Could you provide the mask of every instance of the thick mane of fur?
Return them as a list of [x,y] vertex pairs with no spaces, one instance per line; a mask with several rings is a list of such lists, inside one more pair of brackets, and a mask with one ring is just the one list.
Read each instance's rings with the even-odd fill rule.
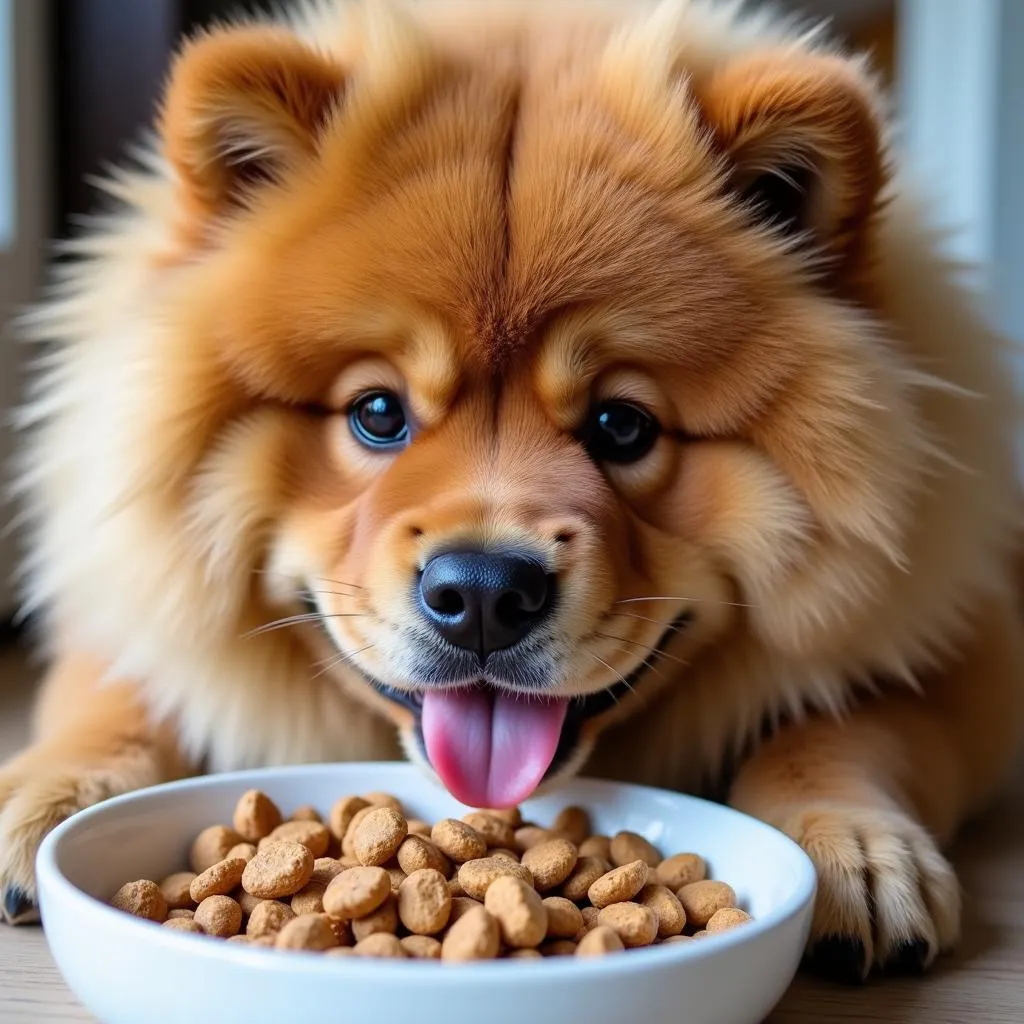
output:
[[[37,380],[21,418],[26,434],[18,479],[28,546],[24,570],[25,611],[40,615],[49,645],[88,651],[109,663],[111,677],[139,679],[154,711],[177,722],[188,751],[217,769],[286,761],[367,758],[398,751],[391,726],[370,712],[336,676],[320,674],[305,645],[286,631],[248,635],[274,614],[276,564],[266,564],[268,538],[284,499],[280,482],[288,452],[275,449],[266,420],[228,413],[220,423],[204,418],[204,352],[168,342],[167,308],[185,301],[204,264],[187,252],[176,176],[157,146],[106,184],[118,207],[73,244],[49,297],[23,322],[28,338],[44,346]],[[928,673],[955,647],[984,596],[1009,592],[1019,509],[1012,441],[1018,413],[1003,343],[980,316],[902,182],[896,182],[871,237],[872,316],[850,305],[846,313],[873,373],[829,383],[860,405],[859,428],[883,438],[898,406],[905,432],[885,465],[864,466],[863,450],[848,450],[848,480],[819,478],[812,459],[799,472],[813,498],[814,522],[782,485],[768,492],[762,513],[775,532],[723,534],[722,553],[755,568],[735,585],[748,611],[725,643],[700,653],[685,681],[631,738],[618,729],[615,759],[595,753],[597,769],[683,786],[757,736],[766,721],[818,709],[841,715],[861,685],[927,686]],[[652,117],[650,67],[664,60],[695,81],[709,80],[723,62],[772,42],[797,52],[829,52],[821,36],[769,17],[693,0],[646,11],[635,3],[605,3],[609,72],[635,81],[635,117]],[[447,30],[465,16],[466,3],[429,3],[371,18],[341,0],[305,4],[289,21],[300,38],[342,64],[369,47],[375,56],[360,66],[381,77],[426,74],[413,22],[471,49],[469,38]],[[473,4],[476,37],[501,39],[511,32],[551,47],[582,18],[600,23],[594,3],[552,9],[549,4]],[[756,506],[764,468],[737,457],[734,483]],[[226,458],[252,461],[247,486],[224,491],[220,464]],[[823,427],[841,429],[842,410],[823,395],[815,409]],[[689,722],[687,743],[678,737],[679,721]]]

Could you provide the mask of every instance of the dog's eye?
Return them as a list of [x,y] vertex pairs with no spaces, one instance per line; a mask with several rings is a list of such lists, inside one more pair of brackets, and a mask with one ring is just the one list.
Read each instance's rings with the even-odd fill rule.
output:
[[360,396],[353,404],[350,411],[350,424],[355,436],[366,445],[376,447],[389,447],[402,445],[408,439],[408,425],[401,401],[393,392],[377,391]]
[[619,463],[635,462],[646,456],[656,442],[660,432],[660,426],[657,420],[642,408],[629,402],[608,400],[597,404],[591,409],[584,432],[583,442],[588,451],[596,461]]

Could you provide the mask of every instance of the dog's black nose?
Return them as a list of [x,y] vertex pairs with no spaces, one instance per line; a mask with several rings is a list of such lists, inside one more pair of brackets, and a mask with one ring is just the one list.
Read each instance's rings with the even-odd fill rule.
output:
[[552,589],[549,577],[542,564],[528,556],[511,553],[453,552],[434,556],[425,566],[419,584],[419,604],[425,617],[442,636],[456,646],[477,652],[483,662],[491,652],[513,645],[524,637],[547,613],[551,603]]

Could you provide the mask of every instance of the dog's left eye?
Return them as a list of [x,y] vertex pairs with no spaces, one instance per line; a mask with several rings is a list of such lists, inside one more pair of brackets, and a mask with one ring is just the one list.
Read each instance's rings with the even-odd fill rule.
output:
[[349,418],[353,433],[364,444],[377,448],[399,446],[408,439],[408,426],[405,413],[400,399],[392,392],[378,391],[359,396],[351,407]]
[[637,462],[651,451],[660,433],[660,423],[643,408],[629,402],[608,400],[594,405],[590,411],[582,440],[587,450],[596,461],[619,463]]

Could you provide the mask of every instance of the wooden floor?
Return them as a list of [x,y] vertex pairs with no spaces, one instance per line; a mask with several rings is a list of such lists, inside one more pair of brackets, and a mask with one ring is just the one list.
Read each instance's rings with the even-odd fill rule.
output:
[[[840,988],[799,977],[769,1024],[1013,1024],[1024,1022],[1024,779],[992,814],[965,834],[954,853],[965,895],[965,936],[957,954],[943,961],[928,978],[878,981],[859,989]],[[66,988],[53,965],[42,933],[38,928],[8,929],[0,925],[0,1022],[90,1021]],[[29,696],[34,674],[19,652],[0,652],[0,760],[25,741]]]

